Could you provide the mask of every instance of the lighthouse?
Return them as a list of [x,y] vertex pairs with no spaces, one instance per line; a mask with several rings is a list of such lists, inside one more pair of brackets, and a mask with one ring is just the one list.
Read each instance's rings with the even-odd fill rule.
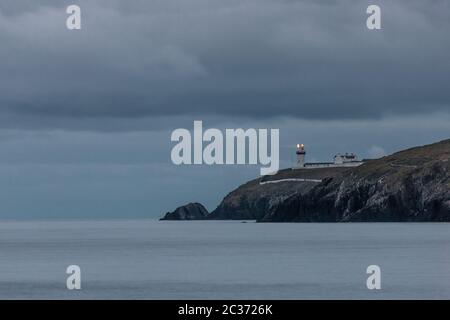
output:
[[296,153],[296,163],[294,167],[295,168],[303,168],[305,165],[305,156],[306,152],[305,151],[304,144],[297,144]]

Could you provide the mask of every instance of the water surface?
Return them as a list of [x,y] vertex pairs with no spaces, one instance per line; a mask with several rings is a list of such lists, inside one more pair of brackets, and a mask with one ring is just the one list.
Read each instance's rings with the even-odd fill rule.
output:
[[[77,299],[81,298],[132,299],[273,299],[399,298],[416,299],[450,298],[450,223],[403,223],[277,224],[230,221],[175,222],[169,221],[135,220],[131,221],[15,222],[0,222],[0,298],[23,299],[52,298]],[[82,272],[82,290],[70,291],[66,289],[66,267],[73,264],[80,265]],[[374,263],[382,268],[382,290],[376,291],[366,289],[366,267]]]

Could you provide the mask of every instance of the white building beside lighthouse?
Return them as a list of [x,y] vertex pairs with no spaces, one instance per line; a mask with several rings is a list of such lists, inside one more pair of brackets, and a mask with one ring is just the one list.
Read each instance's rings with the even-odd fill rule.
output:
[[297,144],[296,153],[296,161],[292,169],[311,169],[318,168],[341,167],[355,167],[360,165],[364,163],[364,161],[360,161],[357,156],[353,153],[349,153],[339,154],[335,155],[333,162],[324,162],[308,163],[305,161],[306,157],[306,153],[304,144]]

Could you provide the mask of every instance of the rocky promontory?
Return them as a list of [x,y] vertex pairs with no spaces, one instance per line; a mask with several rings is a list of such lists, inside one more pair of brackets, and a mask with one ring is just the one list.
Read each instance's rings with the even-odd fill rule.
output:
[[203,205],[199,203],[190,203],[179,207],[172,212],[167,212],[164,217],[159,220],[202,220],[206,218],[209,213]]
[[266,176],[247,182],[227,195],[214,211],[206,215],[201,219],[252,219],[262,222],[366,222],[411,221],[450,221],[450,139],[438,143],[406,150],[378,159],[368,161],[357,167],[347,168],[285,169],[272,176]]

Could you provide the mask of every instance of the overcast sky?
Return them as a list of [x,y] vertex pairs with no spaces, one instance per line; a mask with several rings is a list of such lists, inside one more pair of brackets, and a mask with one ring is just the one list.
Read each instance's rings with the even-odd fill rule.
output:
[[[67,1],[1,0],[0,9],[0,218],[114,218],[157,217],[185,202],[200,201],[213,210],[223,196],[241,183],[258,175],[259,166],[177,167],[170,162],[170,131],[180,127],[191,129],[194,119],[203,120],[205,127],[232,128],[280,128],[282,166],[289,167],[294,159],[292,146],[299,142],[306,143],[308,160],[328,161],[336,152],[355,152],[362,157],[377,157],[403,148],[450,138],[450,3],[445,0],[336,1],[290,0],[111,0]],[[82,30],[69,32],[66,27],[66,6],[77,3],[82,9]],[[379,4],[382,10],[382,30],[371,31],[366,28],[366,9],[369,4]]]

